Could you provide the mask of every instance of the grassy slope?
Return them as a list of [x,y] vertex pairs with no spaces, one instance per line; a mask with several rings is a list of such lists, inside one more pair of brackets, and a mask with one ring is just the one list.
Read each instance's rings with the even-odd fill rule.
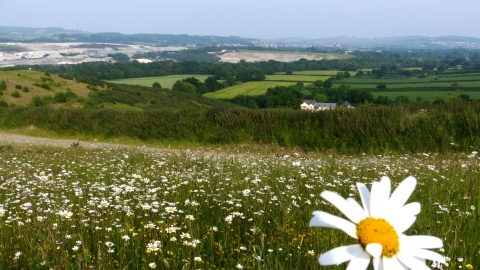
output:
[[[80,97],[87,97],[90,91],[85,83],[79,83],[74,80],[70,80],[64,79],[55,74],[51,74],[50,77],[54,82],[59,84],[59,86],[55,86],[55,84],[51,84],[51,90],[47,90],[33,85],[35,83],[41,83],[41,77],[45,77],[45,73],[29,70],[23,70],[19,71],[0,71],[0,80],[3,79],[7,82],[7,90],[3,91],[3,95],[0,98],[10,104],[23,105],[27,105],[31,100],[33,96],[53,96],[57,92],[65,92],[69,88]],[[29,88],[29,92],[24,92],[21,90],[14,88],[17,84],[23,87],[26,86]],[[16,98],[11,95],[14,91],[18,91],[20,93],[20,97]]]
[[[144,108],[166,108],[177,109],[200,108],[198,107],[209,108],[215,107],[226,108],[234,105],[197,95],[191,95],[174,91],[159,89],[154,89],[150,87],[132,85],[112,84],[110,87],[106,86],[104,88],[97,86],[98,92],[93,93],[96,97],[96,104],[101,104],[102,107],[115,108],[125,110],[141,110]],[[64,79],[55,74],[49,74],[54,83],[50,84],[52,90],[48,90],[32,85],[35,83],[42,83],[41,77],[45,77],[45,73],[29,70],[22,70],[20,71],[0,71],[0,80],[3,79],[7,82],[7,89],[3,91],[3,95],[0,98],[4,100],[9,104],[25,106],[29,104],[33,96],[54,96],[56,92],[66,92],[68,87],[80,97],[90,99],[89,94],[91,90],[87,88],[88,84],[80,83],[75,80],[70,80]],[[15,85],[27,86],[30,92],[24,92],[20,89],[15,89]],[[21,97],[16,98],[11,95],[17,90]]]

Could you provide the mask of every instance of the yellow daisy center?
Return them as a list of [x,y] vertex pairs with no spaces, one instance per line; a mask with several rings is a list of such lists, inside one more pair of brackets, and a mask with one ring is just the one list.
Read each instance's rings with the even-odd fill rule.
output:
[[396,254],[399,250],[399,239],[397,233],[393,227],[387,221],[383,219],[371,218],[367,218],[359,223],[357,226],[357,234],[359,242],[362,246],[365,249],[368,244],[376,243],[382,245],[382,255],[386,257],[391,257]]

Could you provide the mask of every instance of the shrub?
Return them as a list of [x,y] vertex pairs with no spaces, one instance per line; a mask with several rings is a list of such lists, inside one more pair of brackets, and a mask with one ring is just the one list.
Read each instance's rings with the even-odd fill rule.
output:
[[56,94],[55,92],[54,98],[55,102],[60,103],[66,103],[67,101],[67,97],[65,93],[63,92],[57,92]]
[[45,104],[45,103],[42,98],[38,96],[34,96],[34,98],[33,96],[30,102],[30,105],[36,107],[44,106]]
[[6,101],[2,100],[0,100],[0,107],[8,107],[8,103]]
[[24,92],[29,92],[29,88],[26,86],[24,86],[22,90]]
[[73,92],[70,88],[67,88],[66,94],[65,92],[67,98],[76,98],[79,96]]
[[19,98],[20,97],[20,93],[19,92],[15,90],[11,95],[12,97]]
[[0,81],[0,91],[6,90],[7,89],[7,85],[5,80],[3,79],[1,80]]
[[17,85],[16,83],[15,88],[20,90],[21,88],[22,90],[22,86],[18,84]]

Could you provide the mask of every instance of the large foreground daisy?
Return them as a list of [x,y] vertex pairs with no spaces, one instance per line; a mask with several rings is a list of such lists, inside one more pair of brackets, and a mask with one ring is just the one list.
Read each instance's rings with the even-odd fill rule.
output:
[[332,215],[321,211],[312,212],[314,216],[310,221],[310,226],[317,226],[334,228],[342,230],[350,236],[358,240],[357,244],[335,248],[323,254],[319,259],[320,265],[336,265],[350,260],[347,270],[365,270],[368,266],[372,257],[374,269],[392,270],[401,269],[429,269],[424,261],[429,260],[445,263],[444,257],[427,249],[443,247],[442,240],[436,237],[428,236],[407,236],[403,234],[416,220],[416,215],[420,213],[420,204],[417,202],[405,204],[415,188],[417,180],[413,177],[407,177],[390,196],[391,188],[391,180],[387,177],[382,177],[381,182],[373,182],[371,193],[363,183],[357,183],[363,207],[358,202],[351,198],[345,199],[336,193],[329,191],[322,192],[321,197],[339,209],[350,221]]

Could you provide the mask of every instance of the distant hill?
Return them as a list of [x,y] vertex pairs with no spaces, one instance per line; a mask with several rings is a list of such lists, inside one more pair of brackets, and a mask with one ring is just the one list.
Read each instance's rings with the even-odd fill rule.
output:
[[362,38],[347,36],[340,36],[337,37],[313,39],[293,38],[285,38],[272,40],[273,42],[302,44],[304,45],[321,46],[333,48],[354,49],[448,49],[455,48],[476,49],[480,49],[480,38],[456,36],[428,37],[422,36],[391,37],[371,38]]
[[183,34],[179,35],[167,34],[125,34],[110,32],[91,33],[78,30],[68,30],[60,28],[34,28],[22,27],[0,26],[0,42],[78,42],[103,42],[110,43],[133,44],[161,46],[182,46],[193,45],[197,46],[220,45],[252,45],[253,40],[234,36],[225,37],[215,36],[207,36],[189,35]]
[[0,71],[0,85],[3,80],[7,86],[5,90],[0,90],[0,104],[4,101],[10,106],[48,106],[46,105],[76,107],[83,106],[95,108],[101,108],[105,107],[132,110],[139,110],[157,108],[178,110],[183,109],[216,108],[226,108],[236,106],[230,103],[223,102],[197,95],[162,89],[147,87],[107,83],[96,79],[82,78],[76,80],[66,75],[62,76],[30,70],[12,70],[10,71]]

